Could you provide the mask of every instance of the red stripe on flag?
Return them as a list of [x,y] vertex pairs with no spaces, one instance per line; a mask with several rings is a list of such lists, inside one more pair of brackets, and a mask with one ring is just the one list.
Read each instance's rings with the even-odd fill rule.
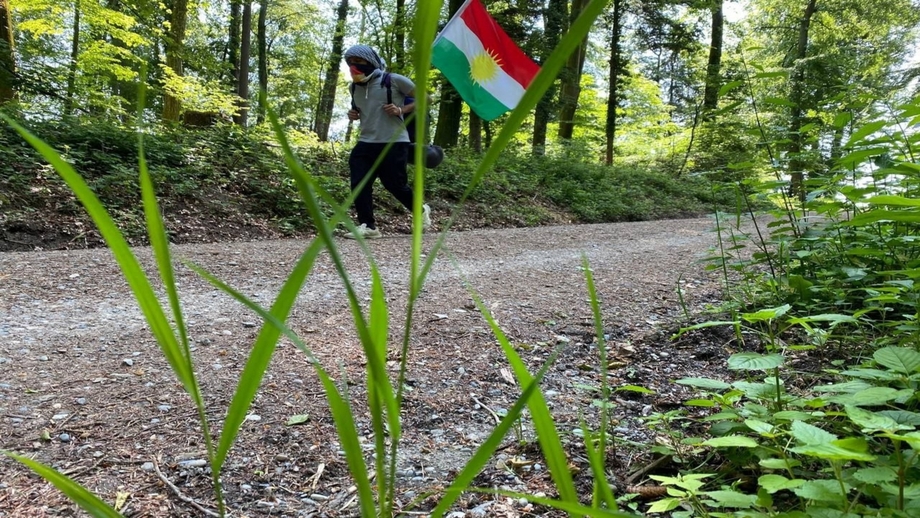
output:
[[531,82],[539,70],[539,66],[519,48],[487,12],[479,0],[471,0],[460,16],[470,30],[478,36],[484,48],[494,56],[498,57],[501,68],[511,77],[526,88]]

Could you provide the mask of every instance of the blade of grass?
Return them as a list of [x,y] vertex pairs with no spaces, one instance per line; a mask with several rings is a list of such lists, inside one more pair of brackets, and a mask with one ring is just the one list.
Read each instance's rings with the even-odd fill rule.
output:
[[[138,128],[137,135],[138,141],[139,181],[149,240],[154,254],[160,277],[167,294],[175,326],[178,333],[180,350],[194,377],[194,364],[189,346],[188,336],[178,293],[168,238],[156,198],[154,186],[148,168],[144,149],[143,114],[146,98],[146,72],[142,71],[142,78],[138,96]],[[213,464],[216,453],[205,406],[198,382],[194,379],[192,385],[195,391],[191,396],[196,406],[207,453]],[[211,469],[212,482],[219,515],[224,516],[226,512],[224,503],[222,485],[220,479],[220,469]]]
[[[367,474],[367,467],[364,460],[354,414],[347,399],[342,396],[332,379],[319,363],[311,351],[295,332],[287,326],[277,312],[278,307],[274,306],[269,312],[201,267],[193,264],[188,265],[206,280],[258,314],[265,322],[263,333],[268,326],[290,339],[292,343],[308,357],[323,385],[336,428],[340,445],[345,453],[347,463],[356,483],[359,505],[362,511],[362,516],[376,516],[373,492]],[[299,262],[295,272],[300,273],[309,269],[311,247]],[[286,298],[279,296],[276,300],[276,304],[286,301]],[[321,249],[320,242],[315,240],[316,249]],[[297,277],[293,272],[289,279]]]
[[197,394],[197,390],[191,366],[182,353],[181,348],[148,279],[126,241],[101,203],[80,175],[52,148],[5,115],[0,114],[0,118],[11,126],[51,164],[81,202],[99,230],[120,268],[129,286],[134,294],[150,328],[166,358],[177,377],[189,394]]
[[463,492],[468,490],[471,483],[490,459],[521,414],[524,408],[530,401],[534,394],[539,392],[539,385],[549,368],[555,361],[562,349],[560,345],[553,352],[543,365],[531,382],[527,385],[521,395],[515,402],[504,417],[479,447],[448,488],[436,507],[431,514],[431,518],[438,518],[444,515]]
[[[350,281],[342,259],[335,244],[330,227],[323,215],[315,194],[315,179],[301,164],[292,150],[274,111],[269,108],[267,114],[284,153],[286,162],[293,175],[296,184],[310,216],[313,220],[320,238],[325,242],[331,259],[336,270],[343,282],[355,322],[356,329],[368,360],[368,367],[374,374],[374,381],[387,406],[387,415],[390,437],[397,441],[401,434],[398,404],[386,374],[385,365],[378,357],[370,352],[373,341],[354,288]],[[371,255],[366,254],[372,270],[376,268]]]
[[606,480],[605,465],[607,431],[609,418],[607,403],[610,399],[610,391],[607,373],[608,369],[606,342],[604,335],[603,321],[593,276],[587,256],[583,252],[582,257],[582,266],[591,305],[595,329],[596,340],[602,376],[601,383],[601,396],[604,403],[600,410],[599,441],[596,447],[593,441],[593,434],[588,431],[586,424],[582,421],[582,429],[585,434],[585,443],[590,465],[594,476],[594,503],[596,504],[599,497],[603,500],[610,509],[617,509],[616,501]]
[[[562,500],[578,503],[578,496],[568,466],[568,462],[552,417],[542,393],[538,391],[529,400],[528,405],[541,448],[548,468]],[[469,290],[480,312],[488,322],[513,370],[519,385],[525,386],[532,382],[533,377],[491,314],[477,294],[468,286]]]
[[106,503],[74,481],[53,469],[29,458],[11,453],[5,452],[7,456],[23,464],[59,489],[71,500],[92,516],[96,518],[122,518],[122,515]]
[[[368,402],[375,435],[375,465],[379,495],[389,495],[395,479],[390,477],[387,469],[386,443],[387,431],[385,427],[386,406],[385,395],[380,393],[377,389],[381,382],[389,385],[389,378],[382,380],[376,380],[374,371],[369,368],[367,375]],[[370,328],[372,340],[371,348],[366,348],[367,354],[374,354],[380,363],[385,364],[386,359],[389,329],[388,309],[381,279],[378,271],[375,267],[372,271],[372,291],[370,307]],[[391,499],[383,497],[379,499],[379,516],[392,516]]]
[[552,508],[568,512],[570,514],[595,518],[602,518],[606,517],[617,518],[640,518],[640,515],[631,514],[620,511],[613,511],[605,509],[591,508],[584,506],[579,503],[566,502],[527,494],[508,491],[496,490],[482,490],[474,489],[470,491],[499,495],[515,499],[523,498],[533,503]]

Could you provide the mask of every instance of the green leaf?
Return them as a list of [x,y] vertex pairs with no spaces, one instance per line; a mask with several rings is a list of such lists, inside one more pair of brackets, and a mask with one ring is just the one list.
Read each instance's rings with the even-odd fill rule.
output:
[[798,479],[789,479],[781,475],[775,474],[768,474],[758,477],[758,484],[770,493],[775,493],[781,490],[786,490],[798,487],[804,484],[806,480]]
[[297,414],[299,415],[294,415],[290,417],[286,423],[286,425],[290,426],[302,424],[307,423],[310,419],[309,414]]
[[28,458],[11,453],[5,452],[7,456],[25,465],[56,487],[81,508],[95,518],[123,518],[120,513],[86,489],[69,478],[49,467]]
[[804,455],[829,460],[849,460],[869,462],[875,460],[875,456],[864,452],[856,451],[833,444],[809,444],[792,448],[791,447],[790,451]]
[[717,437],[706,440],[702,444],[717,448],[733,447],[754,448],[760,445],[754,439],[744,436],[727,436],[723,437]]
[[717,406],[714,400],[708,399],[692,399],[684,401],[683,405],[696,407],[711,408]]
[[773,308],[763,309],[753,313],[742,313],[741,317],[745,320],[752,323],[757,322],[773,320],[783,315],[791,309],[791,305],[787,304]]
[[875,369],[850,369],[852,370],[841,371],[841,375],[855,378],[884,381],[891,381],[899,379],[901,376],[894,372],[890,371]]
[[768,423],[761,421],[753,419],[747,419],[743,422],[747,427],[761,435],[768,436],[774,436],[774,426]]
[[763,355],[751,352],[745,352],[732,355],[728,360],[728,368],[735,370],[768,370],[782,366],[784,362],[784,357],[779,354],[771,354]]
[[876,413],[889,418],[902,425],[907,425],[915,428],[920,426],[920,414],[904,410],[883,410]]
[[735,491],[727,490],[718,490],[714,491],[708,491],[701,494],[712,499],[718,507],[749,508],[755,504],[757,498],[756,495],[749,495]]
[[845,125],[849,123],[853,116],[848,112],[840,112],[835,115],[834,120],[832,124],[836,129],[842,129]]
[[851,226],[860,226],[867,225],[883,221],[910,223],[916,223],[920,222],[920,212],[914,211],[903,211],[881,210],[876,210],[860,213],[847,222],[841,223],[842,225]]
[[888,431],[893,432],[903,430],[912,430],[913,426],[901,425],[889,417],[854,406],[848,405],[846,409],[847,416],[856,424],[862,428],[864,433],[870,433],[878,431]]
[[880,195],[869,198],[866,202],[871,205],[886,205],[897,206],[916,207],[920,207],[920,200],[913,198],[908,198],[900,196],[890,195]]
[[779,458],[771,458],[769,459],[763,459],[759,461],[759,465],[767,469],[786,470],[800,466],[801,462],[792,458],[783,459]]
[[898,476],[896,471],[894,468],[886,466],[881,466],[877,467],[870,467],[858,469],[853,475],[856,480],[870,484],[878,484],[884,482],[891,482],[897,480]]
[[774,383],[756,383],[741,381],[733,383],[733,386],[742,391],[746,397],[758,400],[775,400],[776,396],[777,388]]
[[865,124],[852,133],[845,147],[849,148],[858,143],[870,135],[882,129],[888,123],[885,121],[873,121]]
[[633,385],[626,385],[618,388],[614,392],[624,391],[635,392],[645,394],[655,394],[655,391],[641,386]]
[[681,503],[681,499],[675,498],[666,498],[654,502],[649,506],[648,513],[665,513],[674,509],[678,507]]
[[[798,496],[809,500],[829,502],[836,502],[845,501],[845,495],[841,493],[841,489],[838,481],[834,480],[811,480],[794,489],[793,492]],[[845,486],[845,489],[850,489]]]
[[774,419],[778,421],[793,421],[797,420],[802,421],[806,421],[811,420],[816,418],[816,416],[812,414],[800,411],[780,411],[773,414]]
[[852,316],[839,314],[821,314],[805,317],[797,317],[789,319],[789,324],[796,324],[818,322],[830,322],[832,327],[842,323],[858,323],[858,320]]
[[916,371],[920,370],[920,353],[912,349],[901,347],[886,347],[875,351],[873,357],[876,362],[890,369],[903,374],[910,374]]
[[867,406],[877,406],[882,405],[906,395],[909,396],[913,393],[911,391],[899,390],[889,387],[872,387],[856,393],[839,395],[827,398],[829,402],[844,405]]
[[676,381],[676,383],[684,385],[713,390],[726,390],[732,386],[724,381],[708,378],[683,378]]
[[799,421],[794,421],[790,428],[790,432],[795,439],[801,443],[806,444],[828,444],[837,439],[836,436],[815,426]]
[[737,81],[732,81],[727,83],[720,88],[719,93],[719,97],[723,97],[728,93],[744,84],[743,81],[739,81],[735,80]]
[[827,385],[815,386],[812,390],[816,392],[848,393],[854,393],[863,391],[875,387],[875,385],[860,380],[858,381],[857,380]]

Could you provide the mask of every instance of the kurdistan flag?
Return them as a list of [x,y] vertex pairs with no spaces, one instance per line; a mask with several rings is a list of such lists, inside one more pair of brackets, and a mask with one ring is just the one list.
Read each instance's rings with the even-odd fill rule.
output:
[[488,13],[479,0],[467,0],[450,20],[435,40],[433,47],[432,64],[439,69],[478,116],[485,120],[492,120],[516,106],[539,70],[539,66],[530,59],[507,35]]

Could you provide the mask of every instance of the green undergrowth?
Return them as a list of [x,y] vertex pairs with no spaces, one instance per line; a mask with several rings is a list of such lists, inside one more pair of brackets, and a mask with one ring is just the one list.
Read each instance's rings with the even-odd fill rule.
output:
[[[607,167],[564,155],[536,156],[510,149],[502,153],[480,185],[469,195],[462,227],[534,226],[564,222],[612,222],[691,217],[733,204],[732,190],[715,188],[703,176],[677,179],[666,173],[633,167]],[[148,129],[145,151],[171,236],[182,235],[181,222],[232,220],[261,222],[277,236],[315,232],[284,162],[277,140],[267,127],[244,129],[229,124],[198,129],[157,127]],[[26,125],[35,135],[59,149],[63,157],[82,173],[88,185],[132,242],[142,242],[146,238],[136,177],[137,141],[130,127],[108,120],[84,119],[63,121],[29,121]],[[77,234],[67,226],[84,217],[79,203],[51,168],[8,127],[0,128],[0,227],[38,221]],[[349,192],[348,145],[317,142],[312,136],[293,131],[288,133],[295,153],[314,172],[318,183],[336,199],[345,200]],[[452,209],[464,194],[483,155],[466,148],[449,149],[444,164],[426,173],[426,198],[442,210]],[[406,213],[401,207],[385,193],[378,197],[382,221]],[[330,216],[333,210],[324,203],[323,211]]]

